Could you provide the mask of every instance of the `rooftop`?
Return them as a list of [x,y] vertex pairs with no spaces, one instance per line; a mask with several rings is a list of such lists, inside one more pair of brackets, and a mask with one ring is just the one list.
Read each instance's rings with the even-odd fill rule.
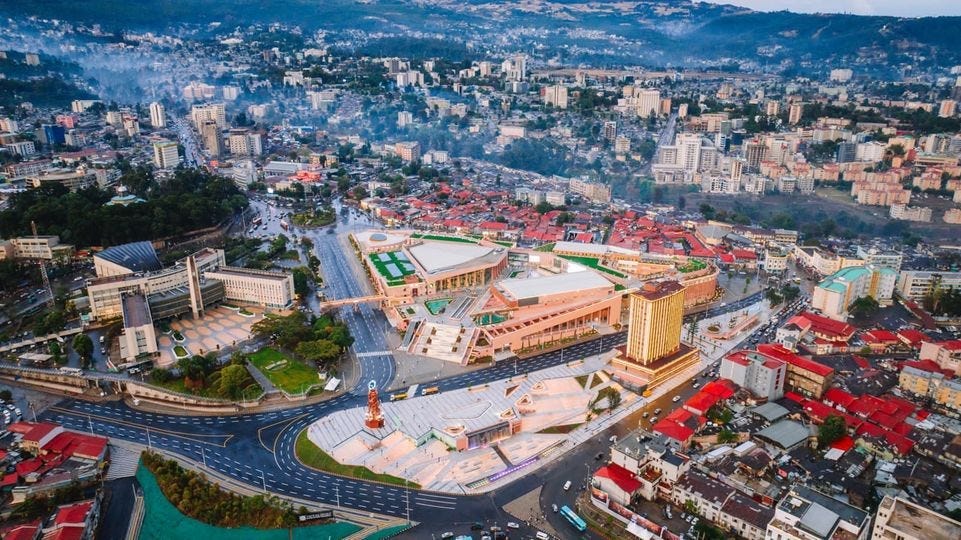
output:
[[459,266],[471,263],[495,252],[502,252],[504,248],[494,248],[465,243],[426,241],[421,244],[407,248],[409,252],[420,266],[429,274],[434,274],[453,269]]
[[805,426],[798,422],[790,420],[783,420],[755,433],[758,438],[769,441],[784,449],[792,448],[806,440],[811,434],[810,430]]
[[150,315],[148,306],[145,297],[139,294],[130,294],[123,297],[122,304],[123,321],[126,328],[141,327],[152,323],[152,319]]
[[887,526],[898,531],[908,537],[923,538],[930,540],[953,540],[961,537],[961,523],[952,519],[899,497],[885,497],[880,506],[879,510],[890,509],[890,516],[887,522]]
[[508,279],[498,282],[497,287],[507,295],[518,301],[526,299],[592,289],[613,288],[613,284],[596,272],[586,270],[584,271],[543,276],[534,278],[522,278]]
[[135,273],[140,272],[161,270],[163,266],[156,253],[151,243],[147,241],[141,241],[110,247],[96,254],[95,257],[123,267]]

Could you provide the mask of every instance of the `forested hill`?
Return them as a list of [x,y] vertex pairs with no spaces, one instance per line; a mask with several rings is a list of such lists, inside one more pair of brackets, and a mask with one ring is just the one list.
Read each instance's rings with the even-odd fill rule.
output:
[[226,34],[238,26],[275,21],[298,26],[304,30],[324,29],[340,43],[365,44],[364,31],[384,36],[428,36],[462,43],[478,54],[516,50],[537,51],[536,57],[565,65],[589,64],[593,65],[636,64],[652,67],[673,66],[738,68],[786,73],[811,73],[842,64],[857,65],[862,74],[899,76],[928,67],[961,64],[961,17],[920,18],[916,19],[835,14],[760,13],[737,7],[681,0],[619,2],[607,1],[565,0],[230,0],[33,0],[0,3],[0,14],[15,16],[29,15],[98,25],[108,30],[143,30],[166,31],[183,24],[204,27],[204,31]]

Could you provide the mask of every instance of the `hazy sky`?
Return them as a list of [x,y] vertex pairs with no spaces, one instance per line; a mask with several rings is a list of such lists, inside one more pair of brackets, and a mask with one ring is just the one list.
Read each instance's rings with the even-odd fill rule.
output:
[[712,3],[718,3],[742,6],[761,11],[768,11],[787,10],[795,12],[812,13],[816,12],[833,13],[849,13],[867,15],[885,15],[909,17],[916,17],[946,15],[961,16],[961,1],[957,0],[706,0]]

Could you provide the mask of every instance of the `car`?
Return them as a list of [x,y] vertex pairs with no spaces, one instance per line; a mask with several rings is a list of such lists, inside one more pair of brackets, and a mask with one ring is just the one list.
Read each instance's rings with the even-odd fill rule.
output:
[[473,530],[483,530],[484,526],[481,522],[476,522],[471,525],[470,529]]
[[595,456],[595,460],[602,460],[605,454],[602,452],[600,453],[599,453]]
[[653,412],[653,413],[655,416],[660,414],[662,411],[662,409],[660,408],[656,408]]
[[642,415],[643,418],[647,418],[649,415],[650,414],[646,411],[644,411]]
[[686,520],[688,515],[686,512],[682,512],[681,517],[680,515],[681,520]]
[[571,481],[569,480],[567,481],[566,481],[563,487],[564,492],[565,491],[567,491],[570,489],[571,485]]
[[439,537],[443,540],[450,539],[454,537],[454,533],[452,532],[445,532]]
[[554,513],[556,513],[558,512],[558,508],[556,504],[552,504],[551,506]]
[[550,540],[550,536],[548,534],[541,531],[537,531],[535,535],[535,537],[539,540]]
[[697,517],[693,517],[693,518],[691,522],[692,525],[696,526],[699,520]]
[[700,386],[700,384],[695,382],[692,386],[693,389],[698,389]]
[[672,402],[676,402],[675,403],[680,401],[680,396],[677,396],[677,395],[672,398]]
[[506,527],[512,529],[519,529],[520,527],[518,523],[514,522],[507,522]]

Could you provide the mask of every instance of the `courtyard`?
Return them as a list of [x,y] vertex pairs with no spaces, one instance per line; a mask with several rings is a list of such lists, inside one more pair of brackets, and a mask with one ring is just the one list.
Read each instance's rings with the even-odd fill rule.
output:
[[219,306],[207,311],[203,318],[197,319],[184,318],[170,322],[170,332],[158,336],[159,357],[158,367],[168,368],[175,364],[179,357],[194,355],[201,355],[235,345],[250,338],[252,325],[263,318],[264,309],[255,307],[249,307],[242,309]]

